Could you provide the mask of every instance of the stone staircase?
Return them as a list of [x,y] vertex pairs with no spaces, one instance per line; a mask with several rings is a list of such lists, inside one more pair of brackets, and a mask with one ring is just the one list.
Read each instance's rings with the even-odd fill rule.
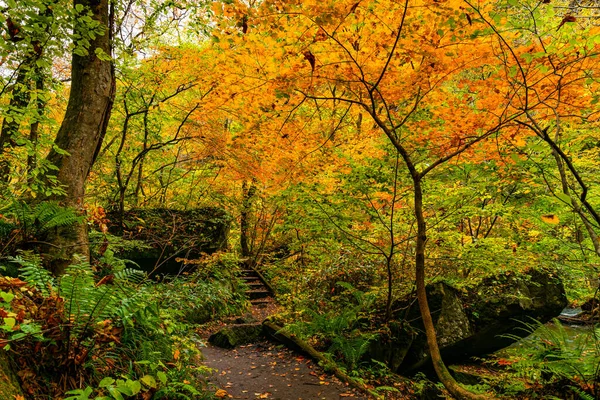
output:
[[272,292],[267,285],[266,285],[258,272],[252,269],[245,269],[241,271],[239,278],[244,281],[248,287],[248,289],[245,293],[253,306],[263,307],[272,302],[273,302]]

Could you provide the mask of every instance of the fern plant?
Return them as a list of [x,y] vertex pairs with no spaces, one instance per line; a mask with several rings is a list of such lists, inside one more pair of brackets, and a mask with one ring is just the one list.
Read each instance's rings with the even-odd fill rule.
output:
[[55,283],[54,278],[48,270],[41,267],[41,260],[40,256],[30,251],[21,251],[16,257],[9,257],[9,260],[16,264],[20,265],[19,274],[25,281],[39,290],[45,296],[49,296],[52,289]]
[[58,202],[54,201],[48,201],[42,202],[32,205],[22,201],[15,201],[2,209],[0,211],[5,217],[12,218],[21,229],[30,234],[39,234],[47,232],[55,228],[64,227],[68,227],[82,221],[83,217],[77,214],[74,209],[60,206]]
[[46,236],[55,230],[61,228],[67,228],[84,220],[84,216],[79,215],[74,209],[60,206],[58,202],[52,201],[41,202],[33,205],[25,202],[17,200],[0,207],[0,213],[3,217],[0,220],[0,252],[6,254],[14,254],[15,250],[26,247],[26,245],[36,241],[43,241]]
[[[560,380],[566,380],[573,384],[568,386],[583,399],[591,392],[597,395],[600,388],[598,386],[600,362],[600,329],[591,328],[584,332],[581,327],[575,334],[569,332],[569,330],[556,319],[551,324],[545,325],[535,320],[527,323],[523,322],[523,330],[532,335],[523,341],[521,346],[512,348],[509,353],[516,361],[510,365],[519,376],[525,377],[539,382],[544,381],[548,383]],[[505,335],[519,341],[520,337]]]
[[312,337],[327,347],[326,352],[330,354],[332,358],[342,363],[350,371],[355,371],[369,348],[371,341],[378,335],[371,333],[365,333],[361,330],[368,319],[365,318],[376,297],[373,293],[367,293],[357,289],[349,283],[345,282],[336,283],[345,291],[341,294],[349,301],[345,308],[324,313],[308,309],[306,311],[309,322],[301,322],[289,325],[286,329],[293,333],[305,338]]

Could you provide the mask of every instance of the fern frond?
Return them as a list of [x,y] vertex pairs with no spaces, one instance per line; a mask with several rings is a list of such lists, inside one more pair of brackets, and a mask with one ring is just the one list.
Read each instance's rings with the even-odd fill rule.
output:
[[143,282],[147,277],[146,273],[140,270],[135,269],[131,268],[126,268],[121,271],[115,273],[115,279],[126,282],[130,282],[135,284],[139,284]]
[[30,234],[37,235],[45,233],[55,228],[64,227],[68,227],[83,221],[84,217],[77,214],[74,209],[60,206],[58,202],[52,201],[41,202],[32,207],[30,204],[22,201],[15,201],[10,204],[2,208],[0,212],[22,229],[25,233]]
[[31,252],[22,252],[18,256],[9,258],[11,262],[16,263],[20,265],[19,274],[24,281],[41,291],[44,296],[49,296],[51,290],[55,285],[54,279],[49,271],[42,267],[41,263],[41,259],[38,255]]
[[38,232],[42,233],[50,231],[52,229],[60,227],[69,227],[83,220],[83,216],[78,215],[74,209],[62,207],[55,202],[43,202],[36,205],[34,212],[35,224],[36,222]]

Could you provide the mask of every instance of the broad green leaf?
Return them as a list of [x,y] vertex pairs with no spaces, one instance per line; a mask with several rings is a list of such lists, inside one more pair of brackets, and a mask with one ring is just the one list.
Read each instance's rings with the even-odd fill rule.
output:
[[151,388],[155,388],[157,387],[157,383],[154,377],[150,375],[144,375],[140,380],[143,384]]
[[571,202],[571,198],[570,196],[565,194],[561,192],[557,193],[556,192],[556,197],[564,202],[568,204],[572,204]]
[[111,395],[112,395],[115,400],[124,400],[124,399],[122,395],[117,388],[110,386],[112,387],[108,387],[107,389]]
[[112,385],[115,381],[116,380],[110,377],[105,377],[100,381],[98,385],[102,388]]
[[167,381],[167,376],[164,372],[160,371],[157,372],[157,377],[162,384],[165,385],[166,385]]
[[6,327],[10,330],[14,327],[16,323],[16,319],[11,317],[4,317],[3,320]]
[[2,297],[3,301],[7,303],[9,303],[14,299],[15,295],[11,293],[5,292],[0,292],[0,297]]

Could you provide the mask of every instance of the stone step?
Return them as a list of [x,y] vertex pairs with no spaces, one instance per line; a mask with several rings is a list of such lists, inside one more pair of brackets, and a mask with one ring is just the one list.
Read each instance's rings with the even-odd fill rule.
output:
[[269,296],[269,297],[254,299],[250,300],[250,303],[253,304],[265,304],[270,303],[273,301],[272,297]]
[[267,290],[263,283],[259,281],[255,281],[257,282],[246,282],[245,284],[249,287],[253,289],[262,288],[263,288],[266,290]]
[[262,289],[257,289],[255,290],[249,290],[245,292],[246,295],[250,300],[257,299],[265,298],[270,296],[270,292],[268,290]]
[[265,308],[274,301],[273,300],[271,297],[266,297],[264,298],[250,300],[250,302],[253,307],[260,308]]
[[246,280],[259,280],[259,277],[256,275],[252,276],[249,275],[245,276],[240,276],[239,279]]
[[240,273],[241,274],[243,275],[256,274],[256,271],[255,271],[251,269],[243,269],[245,270],[241,270]]

